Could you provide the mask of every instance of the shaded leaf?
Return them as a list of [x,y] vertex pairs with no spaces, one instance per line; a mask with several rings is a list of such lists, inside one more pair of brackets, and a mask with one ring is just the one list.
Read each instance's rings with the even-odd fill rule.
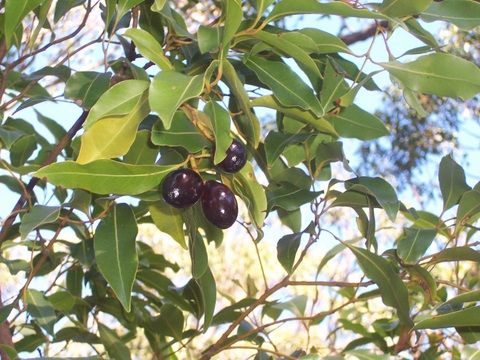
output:
[[437,233],[436,229],[428,229],[406,228],[403,235],[398,239],[397,252],[399,257],[405,262],[411,264],[415,264],[426,252],[433,241]]
[[299,247],[302,233],[294,233],[296,234],[285,235],[278,241],[277,246],[277,257],[280,263],[287,272],[291,274],[295,259],[297,251]]
[[465,173],[462,167],[457,163],[453,159],[449,154],[448,156],[443,157],[440,163],[439,170],[439,180],[444,206],[442,207],[446,210],[458,203],[462,194],[471,188],[466,184]]
[[110,73],[103,73],[86,71],[84,72],[78,72],[72,75],[68,80],[65,87],[65,97],[70,99],[79,100],[85,109],[90,109],[104,92],[108,89],[110,80]]
[[415,323],[414,329],[435,329],[453,327],[460,327],[471,326],[473,327],[480,326],[480,306],[475,306],[456,311],[450,312],[449,313],[436,315],[426,319],[422,320],[416,324]]
[[53,335],[54,331],[54,325],[56,321],[56,317],[54,309],[52,305],[44,296],[42,292],[37,290],[30,289],[26,291],[26,302],[28,311],[42,328],[44,328],[49,334]]
[[32,231],[42,225],[55,222],[58,218],[60,214],[60,206],[52,206],[34,205],[31,210],[22,217],[20,228],[20,232],[22,240],[26,239],[27,235]]
[[112,359],[119,360],[131,360],[130,350],[128,348],[122,341],[116,333],[116,332],[103,324],[99,323],[98,327],[100,338],[106,349],[109,355]]
[[162,70],[172,70],[174,69],[172,65],[168,59],[164,54],[162,47],[157,41],[150,33],[146,31],[141,29],[132,28],[127,30],[124,34],[124,36],[129,38],[134,41],[136,46],[139,51],[144,57],[158,65]]
[[212,128],[215,138],[215,143],[214,164],[216,165],[225,159],[226,155],[228,149],[232,143],[232,139],[229,135],[230,131],[230,116],[229,112],[212,100],[205,105],[204,112],[208,115],[211,122]]
[[159,230],[169,235],[181,246],[185,249],[188,249],[185,241],[185,233],[183,227],[183,221],[182,214],[180,210],[173,207],[165,202],[163,198],[155,203],[149,205],[149,211],[151,215],[153,221]]

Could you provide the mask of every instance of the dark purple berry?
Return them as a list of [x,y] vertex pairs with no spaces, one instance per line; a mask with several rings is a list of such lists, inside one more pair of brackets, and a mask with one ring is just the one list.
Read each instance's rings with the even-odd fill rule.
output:
[[226,156],[224,160],[217,165],[226,172],[233,173],[237,172],[243,168],[246,163],[247,159],[247,154],[245,146],[238,140],[234,139],[232,143],[226,152]]
[[185,208],[190,206],[197,202],[202,193],[203,187],[203,181],[199,174],[190,169],[179,169],[169,173],[164,179],[162,187],[162,193],[163,197],[167,203],[177,208]]
[[229,228],[236,220],[238,213],[238,207],[236,199],[232,191],[228,187],[223,184],[213,180],[210,180],[206,182],[205,181],[203,193],[201,199],[203,212],[205,216],[211,223],[220,228],[223,229]]

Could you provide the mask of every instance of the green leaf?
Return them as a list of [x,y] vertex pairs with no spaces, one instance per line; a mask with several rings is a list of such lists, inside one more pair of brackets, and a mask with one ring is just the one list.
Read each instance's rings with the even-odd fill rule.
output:
[[5,40],[8,50],[10,47],[10,42],[13,35],[17,27],[25,17],[26,15],[44,2],[44,0],[26,0],[22,1],[14,0],[6,0],[4,6],[5,6],[4,27],[4,32]]
[[310,202],[318,196],[322,192],[312,192],[304,188],[301,188],[288,183],[286,183],[277,189],[267,192],[268,206],[269,209],[276,208],[282,208],[287,211],[292,211],[296,209],[302,205]]
[[251,218],[258,228],[261,228],[267,214],[267,200],[264,188],[256,179],[253,167],[251,163],[248,161],[240,171],[233,175],[235,192],[240,195],[240,196],[247,206],[247,208]]
[[181,104],[190,99],[197,97],[202,93],[203,87],[203,76],[199,75],[191,77],[174,71],[167,71],[165,70],[156,75],[150,86],[149,101],[151,107],[153,111],[157,112],[166,129],[170,128],[173,116]]
[[325,111],[329,111],[338,106],[338,100],[349,91],[349,87],[344,78],[344,75],[342,74],[333,66],[331,61],[328,61],[325,69],[321,92],[321,103],[325,110]]
[[132,165],[110,160],[99,160],[83,165],[70,161],[52,164],[42,168],[32,175],[41,178],[46,177],[50,183],[72,189],[78,188],[90,191],[99,194],[108,194],[110,193],[128,195],[134,195],[142,193],[160,184],[164,176],[174,169],[178,168],[182,164],[164,166],[150,165]]
[[180,210],[173,207],[165,202],[163,198],[155,203],[149,205],[149,211],[153,221],[159,230],[167,234],[181,246],[182,248],[187,249],[187,246],[185,240],[185,233],[183,227],[183,221],[182,214]]
[[204,54],[208,52],[215,51],[219,48],[222,35],[222,31],[219,27],[215,27],[200,25],[197,35],[198,41],[198,45],[201,53]]
[[223,73],[227,85],[234,96],[235,97],[231,97],[231,103],[235,103],[238,102],[239,109],[235,111],[241,110],[243,114],[239,116],[234,116],[233,120],[238,131],[241,134],[251,143],[254,148],[257,148],[260,140],[260,124],[258,119],[251,108],[249,96],[244,87],[244,85],[240,79],[234,67],[228,60],[223,60]]
[[70,293],[66,291],[57,291],[47,297],[48,301],[52,304],[53,308],[61,312],[66,313],[70,312],[76,302],[76,298]]
[[185,148],[190,153],[195,153],[209,146],[210,144],[205,138],[197,129],[182,111],[177,111],[174,116],[171,127],[167,130],[161,122],[156,122],[152,130],[151,139],[153,144],[161,146],[166,146],[175,147],[179,146]]
[[299,247],[302,233],[294,233],[296,234],[285,235],[278,241],[277,246],[277,257],[280,263],[287,272],[291,275],[297,251]]
[[139,99],[132,111],[124,116],[114,117],[108,117],[98,120],[85,131],[81,138],[81,145],[79,154],[76,161],[80,164],[85,164],[96,160],[113,158],[121,156],[126,154],[135,140],[136,132],[141,121],[147,116],[150,111],[147,100],[146,94]]
[[[187,222],[189,233],[189,247],[191,259],[192,270],[192,274],[193,278],[197,280],[204,275],[208,268],[208,256],[206,248],[204,241],[202,237],[197,230],[196,224],[188,224]],[[191,216],[192,222],[196,221],[193,216]]]
[[96,263],[100,271],[109,284],[126,311],[130,313],[131,301],[131,293],[138,266],[138,258],[136,250],[136,238],[138,230],[134,214],[130,206],[126,204],[119,204],[112,207],[105,218],[100,222],[95,232],[94,239],[94,247]]
[[122,18],[127,12],[135,6],[141,3],[144,0],[118,0],[117,3],[117,15],[116,15],[118,20]]
[[373,196],[378,202],[383,209],[384,209],[391,221],[395,221],[400,205],[396,192],[390,184],[383,179],[378,177],[360,177],[352,179],[346,181],[346,188],[349,190],[354,191]]
[[398,239],[397,251],[398,255],[405,263],[412,264],[416,264],[419,259],[424,255],[433,241],[437,233],[436,229],[428,229],[406,228],[403,235]]
[[480,300],[480,290],[475,290],[464,293],[463,293],[450,299],[441,305],[442,308],[445,305],[450,305],[461,304],[469,302],[479,302]]
[[354,138],[362,140],[368,140],[378,138],[383,136],[390,135],[388,130],[380,119],[374,115],[362,109],[356,105],[352,105],[342,111],[338,114],[328,118],[333,125],[336,131],[341,137],[350,138]]
[[480,192],[473,190],[464,192],[460,200],[459,205],[457,212],[456,227],[456,233],[460,230],[462,226],[473,223],[477,219],[480,212]]
[[446,210],[458,203],[462,195],[471,188],[466,184],[465,173],[462,167],[454,161],[450,154],[444,157],[443,157],[439,166],[439,180],[443,201],[443,209]]
[[161,313],[159,317],[155,321],[161,329],[160,332],[166,336],[170,336],[177,340],[181,340],[183,338],[182,333],[183,335],[184,317],[182,311],[176,307],[170,304],[164,304],[161,309]]
[[319,100],[316,97],[313,92],[289,66],[281,62],[266,60],[260,57],[250,56],[245,60],[245,64],[256,73],[260,80],[269,87],[282,105],[289,107],[293,106],[301,108],[305,110],[312,110],[314,114],[320,117],[324,112]]
[[93,106],[103,93],[108,89],[110,80],[110,73],[103,73],[87,71],[83,72],[78,72],[72,75],[68,80],[65,87],[65,97],[70,99],[79,100],[85,109],[89,109]]
[[283,225],[287,226],[289,228],[294,232],[301,232],[302,216],[301,211],[302,210],[298,209],[288,212],[280,208],[277,211],[279,218]]
[[137,105],[139,100],[142,96],[149,86],[149,82],[141,80],[125,80],[114,85],[104,93],[100,97],[93,107],[91,108],[85,121],[84,128],[88,128],[101,118],[124,115],[130,113]]
[[350,5],[344,2],[320,3],[316,0],[304,0],[300,1],[296,0],[281,0],[273,9],[265,22],[271,22],[279,18],[291,15],[304,14],[313,14],[336,15],[344,17],[373,18],[371,19],[384,19],[383,15],[364,9],[357,9]]
[[196,281],[200,289],[202,297],[202,301],[204,308],[204,321],[203,328],[205,333],[212,321],[216,302],[216,285],[215,280],[210,269],[208,267],[207,269],[201,278],[197,279]]
[[421,17],[424,21],[431,22],[439,20],[440,21],[445,21],[453,24],[464,30],[471,30],[480,24],[480,5],[478,2],[471,0],[444,0],[440,2],[433,2],[427,9],[422,12]]
[[46,299],[41,291],[34,290],[29,288],[26,292],[26,302],[28,311],[41,327],[45,329],[49,334],[53,335],[54,331],[54,326],[56,321],[56,317],[54,309],[51,303]]
[[204,111],[209,117],[211,122],[212,128],[215,138],[215,145],[214,164],[216,165],[225,159],[226,153],[232,142],[230,135],[229,137],[230,127],[230,117],[229,112],[222,107],[217,103],[213,101],[209,101],[205,106]]
[[19,139],[23,136],[25,136],[25,133],[12,127],[6,126],[0,126],[0,140],[3,145],[2,147],[8,150],[10,150],[11,146]]
[[358,260],[359,264],[366,276],[378,285],[382,299],[385,305],[394,307],[397,311],[397,315],[402,323],[408,326],[413,325],[409,315],[409,304],[407,288],[399,276],[395,271],[391,263],[382,257],[361,248],[355,247],[344,243],[354,254]]
[[150,141],[151,135],[150,131],[146,130],[141,130],[136,133],[135,139],[127,154],[122,159],[127,163],[135,165],[147,165],[154,164],[157,158],[159,152],[157,148],[152,145]]
[[471,326],[473,327],[480,326],[480,306],[475,306],[456,311],[451,312],[444,314],[435,315],[430,318],[425,319],[415,324],[414,329],[435,329],[453,327],[458,327]]
[[424,10],[431,4],[433,0],[418,0],[414,1],[408,0],[384,0],[378,9],[387,16],[396,17],[403,17],[412,15],[416,15],[420,13]]
[[251,105],[255,107],[265,107],[269,108],[274,109],[282,113],[291,118],[313,127],[317,131],[335,136],[339,136],[333,126],[330,122],[323,118],[318,118],[310,112],[299,109],[300,108],[286,107],[282,106],[273,96],[262,96],[256,98],[251,101]]
[[336,53],[341,52],[350,54],[351,52],[348,46],[341,39],[336,36],[324,31],[318,29],[312,28],[304,28],[298,31],[312,39],[315,43],[315,53],[317,54]]
[[429,263],[434,264],[443,262],[458,261],[465,261],[480,262],[480,252],[473,249],[467,246],[461,246],[459,247],[449,248],[441,251],[433,255]]
[[304,143],[313,134],[307,134],[303,133],[297,134],[290,134],[279,132],[274,131],[270,131],[265,139],[265,150],[267,162],[270,166],[274,163],[283,152],[288,145],[299,143]]
[[56,221],[60,214],[60,206],[52,206],[34,205],[31,210],[22,217],[21,225],[19,230],[21,235],[21,239],[24,240],[30,232],[44,224],[52,223]]
[[32,134],[33,135],[29,135],[21,137],[11,146],[10,153],[10,159],[12,166],[19,167],[25,164],[25,162],[29,159],[36,149],[37,145],[36,136]]
[[85,0],[64,0],[62,1],[58,1],[55,8],[54,16],[54,20],[55,24],[57,22],[73,8],[79,6],[85,2]]
[[33,81],[42,79],[47,76],[52,76],[56,77],[64,82],[68,80],[71,74],[71,70],[68,66],[64,65],[58,65],[56,66],[46,66],[24,77],[27,80]]
[[172,65],[168,59],[164,54],[162,47],[152,35],[148,32],[144,30],[140,29],[136,29],[132,28],[127,30],[124,34],[124,36],[133,40],[135,44],[141,55],[158,65],[162,70],[172,70],[174,69]]
[[[305,50],[294,42],[289,41],[287,36],[282,37],[277,34],[270,33],[265,31],[260,31],[255,33],[254,37],[260,40],[294,59],[310,80],[311,84],[313,85],[314,89],[318,89],[322,77],[319,68],[313,60]],[[300,40],[304,43],[305,39]],[[301,36],[303,35],[299,34],[297,35]],[[322,113],[323,115],[323,108]]]
[[56,121],[50,118],[43,115],[39,112],[35,110],[37,117],[38,122],[45,126],[54,137],[57,142],[58,143],[66,134],[67,133],[65,129]]
[[480,70],[474,63],[453,55],[442,53],[435,53],[420,57],[412,62],[402,63],[395,61],[379,64],[383,67],[406,87],[418,92],[442,96],[459,97],[463,99],[467,99],[472,97],[480,92]]
[[122,341],[116,333],[116,332],[103,324],[99,323],[98,326],[99,333],[101,340],[105,347],[109,355],[112,359],[119,360],[131,360],[130,350]]
[[241,23],[243,15],[241,0],[225,0],[223,3],[223,11],[225,19],[225,23],[222,42],[223,47],[227,47],[233,38],[237,31]]

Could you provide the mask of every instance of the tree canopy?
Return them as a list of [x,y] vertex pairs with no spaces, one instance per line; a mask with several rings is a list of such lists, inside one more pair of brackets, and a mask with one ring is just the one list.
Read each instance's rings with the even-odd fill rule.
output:
[[[457,146],[460,111],[469,112],[469,120],[477,119],[480,76],[478,51],[479,1],[469,0],[392,0],[374,1],[262,0],[182,1],[153,0],[0,0],[0,182],[1,195],[0,268],[0,357],[7,360],[21,358],[137,359],[381,359],[393,357],[422,359],[479,357],[480,325],[479,228],[480,186],[466,175],[460,159],[445,148]],[[435,182],[440,194],[427,208],[413,207],[406,188],[414,173],[428,166],[429,154],[440,155]],[[365,98],[385,96],[377,111],[365,108]],[[400,35],[409,48],[402,54],[391,38]],[[378,86],[378,78],[388,75],[389,87]],[[450,38],[440,38],[436,30],[447,27]],[[359,145],[354,157],[347,147]]]

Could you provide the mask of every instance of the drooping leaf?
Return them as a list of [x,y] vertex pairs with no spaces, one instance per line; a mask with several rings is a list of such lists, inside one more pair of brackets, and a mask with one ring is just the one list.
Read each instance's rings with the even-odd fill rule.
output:
[[204,307],[204,322],[203,326],[204,332],[208,329],[212,321],[215,308],[216,300],[216,293],[217,293],[215,280],[211,271],[208,267],[207,269],[201,278],[197,279],[196,281],[201,291],[202,298],[202,302]]
[[42,168],[32,175],[41,178],[46,177],[52,184],[72,189],[78,188],[101,194],[110,194],[108,193],[134,195],[139,194],[151,189],[159,184],[167,173],[179,167],[182,164],[161,166],[155,165],[134,165],[126,164],[111,160],[99,160],[83,165],[70,161],[52,164]]
[[479,302],[480,300],[480,290],[473,290],[456,296],[450,299],[440,306],[449,305],[461,304],[469,302]]
[[474,64],[462,58],[450,54],[437,53],[422,56],[412,62],[402,63],[395,61],[379,64],[383,67],[406,87],[418,92],[441,96],[458,97],[463,99],[467,99],[472,97],[480,92],[480,69]]
[[100,96],[98,100],[90,110],[84,124],[84,128],[88,128],[101,118],[124,115],[128,114],[134,109],[142,95],[148,87],[149,83],[143,80],[125,80],[114,85]]
[[278,241],[277,246],[277,257],[280,263],[287,272],[291,274],[295,259],[297,251],[299,247],[302,233],[294,233],[296,234],[285,235]]
[[393,307],[397,310],[397,314],[401,322],[405,325],[409,326],[413,325],[409,315],[409,309],[408,292],[406,287],[400,277],[395,271],[392,265],[387,260],[380,256],[370,252],[364,249],[352,246],[345,243],[354,254],[358,260],[359,264],[366,276],[376,283],[379,288],[384,304]]
[[27,235],[32,231],[42,225],[55,222],[58,218],[60,214],[60,206],[52,206],[34,205],[30,211],[23,216],[20,226],[20,232],[22,240],[26,239]]
[[362,109],[356,105],[351,105],[336,115],[329,117],[330,122],[332,123],[336,131],[341,137],[350,138],[356,138],[362,140],[368,140],[378,138],[389,134],[388,130],[380,119],[374,115]]
[[399,257],[405,262],[411,264],[415,264],[426,252],[433,241],[437,233],[436,229],[426,229],[410,228],[406,228],[403,235],[398,239],[398,243],[397,252]]
[[161,46],[153,36],[148,32],[144,30],[131,28],[127,30],[124,34],[124,36],[129,38],[134,41],[136,46],[139,51],[144,57],[158,65],[162,70],[173,70],[173,66],[165,55]]
[[65,87],[65,97],[71,99],[80,101],[82,105],[85,109],[90,109],[108,88],[110,79],[110,73],[104,73],[88,71],[83,72],[78,72],[72,75],[68,80]]
[[204,109],[205,113],[209,116],[211,122],[212,128],[215,138],[215,144],[214,163],[215,165],[219,163],[225,159],[226,153],[232,142],[232,140],[229,135],[230,129],[230,117],[229,112],[224,109],[216,102],[211,101],[206,104]]
[[171,336],[177,340],[181,340],[183,331],[184,321],[184,317],[182,312],[176,307],[170,304],[164,304],[161,309],[160,315],[154,322],[155,326],[157,326],[159,332],[167,336]]
[[435,329],[453,327],[465,327],[469,326],[474,327],[480,326],[480,306],[475,306],[456,311],[450,312],[443,314],[436,315],[426,319],[422,320],[415,325],[414,329]]
[[94,243],[95,257],[98,268],[109,284],[124,308],[128,312],[130,311],[131,301],[131,293],[138,266],[138,258],[136,250],[136,238],[138,230],[134,214],[130,206],[126,204],[119,204],[112,207],[105,218],[99,224],[95,232],[94,239]]
[[480,21],[480,4],[473,0],[444,0],[440,2],[435,1],[425,10],[421,14],[422,19],[428,22],[437,21],[447,21],[454,24],[463,30],[470,30],[479,25]]
[[269,191],[267,191],[268,207],[269,209],[276,208],[282,208],[287,211],[292,211],[296,209],[302,205],[310,202],[318,196],[321,192],[310,191],[307,189],[295,186],[291,184],[285,183],[280,188]]
[[392,186],[382,178],[377,177],[373,178],[369,177],[359,177],[347,181],[346,186],[348,190],[355,191],[373,196],[384,209],[391,221],[395,221],[396,216],[400,207],[400,203],[396,193]]
[[231,97],[230,104],[238,105],[239,109],[235,111],[241,110],[243,114],[232,117],[236,127],[241,134],[252,144],[254,148],[257,148],[260,140],[260,122],[251,108],[248,94],[234,67],[228,60],[223,60],[223,74],[227,84],[234,97]]
[[114,330],[100,323],[99,322],[98,327],[100,338],[106,349],[109,355],[112,359],[121,360],[131,360],[130,350],[122,341],[119,337]]
[[151,215],[153,221],[159,230],[169,235],[181,246],[185,249],[188,249],[185,240],[185,233],[183,227],[183,219],[180,210],[173,207],[165,202],[162,197],[162,199],[155,203],[149,205],[149,211]]
[[126,154],[135,140],[136,132],[141,121],[147,116],[150,111],[147,100],[146,94],[140,98],[135,106],[127,115],[107,117],[98,120],[86,130],[82,136],[80,151],[76,161],[80,164],[85,164],[96,160],[113,158],[121,156]]
[[466,184],[465,173],[462,167],[457,163],[453,159],[449,154],[448,156],[443,157],[440,163],[439,170],[439,180],[443,201],[443,208],[446,210],[458,203],[462,194],[471,188]]
[[406,0],[384,0],[380,6],[379,10],[386,15],[393,17],[403,17],[413,15],[418,15],[424,10],[431,4],[433,0],[418,0],[414,1]]
[[235,192],[240,195],[240,196],[247,206],[251,218],[258,228],[261,228],[267,214],[267,200],[264,188],[256,179],[253,167],[251,163],[248,161],[240,171],[233,175]]
[[277,160],[287,146],[292,144],[305,142],[312,134],[289,134],[280,132],[270,131],[265,139],[265,151],[268,165],[271,165]]
[[174,115],[179,106],[186,101],[200,95],[203,89],[203,76],[199,75],[191,77],[174,71],[165,70],[156,75],[150,86],[149,101],[151,107],[153,111],[157,112],[164,125],[165,129],[169,129]]
[[26,302],[28,311],[35,319],[40,326],[46,330],[49,334],[53,335],[54,331],[54,325],[56,321],[56,317],[54,309],[51,303],[47,300],[42,292],[37,290],[29,289],[26,292]]
[[36,149],[37,145],[36,136],[32,134],[33,135],[28,135],[21,137],[13,143],[10,149],[10,161],[13,166],[19,167],[25,164],[25,163],[32,155]]
[[256,73],[260,80],[268,86],[282,105],[289,107],[293,106],[312,111],[318,116],[323,116],[324,110],[319,101],[315,96],[313,92],[291,68],[285,64],[281,62],[266,60],[260,57],[254,56],[250,56],[245,60],[245,64]]

